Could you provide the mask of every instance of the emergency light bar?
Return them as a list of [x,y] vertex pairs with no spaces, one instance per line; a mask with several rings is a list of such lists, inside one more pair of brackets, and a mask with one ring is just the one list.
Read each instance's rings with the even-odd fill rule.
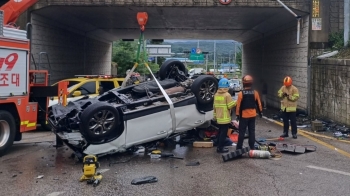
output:
[[75,77],[90,78],[112,78],[117,76],[111,75],[75,75]]

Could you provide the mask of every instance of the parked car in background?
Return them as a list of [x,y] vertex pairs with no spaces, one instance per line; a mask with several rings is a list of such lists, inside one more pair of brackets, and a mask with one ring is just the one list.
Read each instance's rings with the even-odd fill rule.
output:
[[190,76],[191,77],[195,75],[196,74],[200,74],[204,72],[205,70],[202,68],[192,68],[194,69],[190,69],[188,72],[188,73]]
[[[76,78],[72,78],[63,80],[63,81],[67,81],[69,82],[67,91],[69,92],[68,96],[67,101],[74,101],[79,99],[85,96],[95,97],[99,94],[98,92],[100,87],[104,87],[103,88],[104,91],[108,91],[112,89],[116,88],[120,86],[124,80],[124,78],[117,78],[105,75],[99,76],[101,75],[77,75]],[[51,97],[49,103],[49,107],[58,103],[58,97]],[[54,86],[58,84],[59,83],[56,83],[51,86]]]
[[231,88],[235,91],[233,92],[238,92],[242,90],[241,84],[240,80],[236,79],[231,79],[230,81],[229,79],[230,84],[230,88]]

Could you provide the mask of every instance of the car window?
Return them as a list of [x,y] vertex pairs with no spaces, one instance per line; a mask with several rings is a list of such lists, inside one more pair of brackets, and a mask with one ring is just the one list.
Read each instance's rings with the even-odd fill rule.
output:
[[67,89],[68,92],[72,91],[70,90],[77,88],[75,87],[80,85],[78,84],[74,84],[76,85],[71,86],[68,88]]
[[76,89],[76,90],[81,91],[81,94],[84,95],[92,94],[96,94],[96,82],[94,81],[90,81],[92,82],[87,82],[81,86]]
[[100,87],[103,87],[104,92],[111,90],[115,88],[114,81],[100,81],[99,84]]
[[[73,87],[71,86],[81,83],[78,81],[68,81],[69,83],[67,87],[68,88]],[[59,84],[57,83],[55,84],[51,85],[53,86],[57,86]]]

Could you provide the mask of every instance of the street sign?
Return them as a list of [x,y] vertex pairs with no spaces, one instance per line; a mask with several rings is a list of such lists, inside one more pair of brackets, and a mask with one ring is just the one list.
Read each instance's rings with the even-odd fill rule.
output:
[[196,54],[196,48],[192,48],[191,50],[191,54]]
[[202,51],[198,48],[196,50],[196,54],[201,54]]
[[204,61],[204,55],[202,54],[190,54],[190,60],[199,60]]

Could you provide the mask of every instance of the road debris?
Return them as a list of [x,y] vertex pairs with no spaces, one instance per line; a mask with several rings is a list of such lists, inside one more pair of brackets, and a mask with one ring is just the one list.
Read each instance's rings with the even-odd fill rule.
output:
[[45,175],[40,175],[36,178],[38,179],[42,179],[44,176]]
[[149,183],[153,183],[158,182],[158,179],[154,176],[145,176],[147,177],[137,178],[132,180],[131,183],[133,185],[137,185]]
[[314,152],[315,150],[316,152],[317,147],[313,145],[299,145],[293,144],[281,143],[277,143],[276,145],[276,149],[280,151],[284,151],[296,153],[304,153],[308,151]]
[[188,166],[199,166],[200,164],[200,162],[198,161],[191,161],[193,162],[189,162],[185,165]]

